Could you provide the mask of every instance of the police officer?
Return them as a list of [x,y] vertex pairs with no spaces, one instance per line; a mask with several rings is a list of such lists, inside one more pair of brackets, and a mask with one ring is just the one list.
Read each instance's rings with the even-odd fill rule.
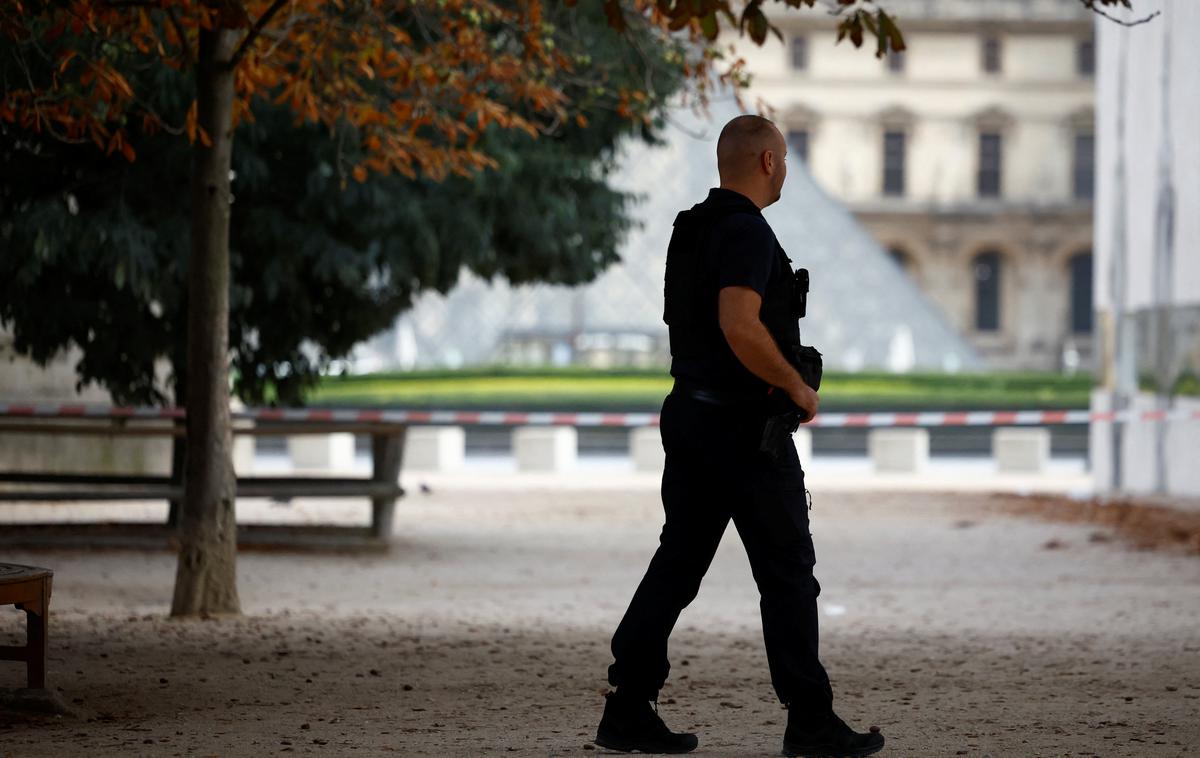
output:
[[662,404],[660,428],[666,459],[661,491],[666,518],[658,548],[612,640],[608,680],[617,689],[608,695],[596,739],[599,746],[622,751],[685,753],[698,747],[695,734],[671,732],[658,715],[657,695],[668,675],[667,641],[681,611],[693,600],[731,518],[746,549],[761,597],[761,614],[771,679],[778,698],[789,708],[783,754],[857,756],[878,752],[884,741],[881,733],[855,733],[833,712],[830,682],[818,657],[818,583],[813,574],[815,555],[809,527],[804,476],[793,445],[788,444],[771,455],[760,449],[771,393],[784,392],[807,421],[817,412],[818,396],[784,355],[799,340],[798,322],[791,307],[793,274],[789,261],[760,210],[779,200],[786,173],[786,142],[776,127],[766,118],[744,114],[723,128],[716,149],[721,186],[676,218],[667,257],[664,319],[669,326],[674,387]]

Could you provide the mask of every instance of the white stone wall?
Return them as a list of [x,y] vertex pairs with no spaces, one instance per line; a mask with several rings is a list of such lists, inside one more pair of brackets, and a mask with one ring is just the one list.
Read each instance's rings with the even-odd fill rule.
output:
[[[1134,311],[1154,304],[1154,268],[1152,264],[1160,186],[1166,166],[1175,193],[1174,234],[1174,265],[1166,277],[1171,283],[1166,299],[1177,304],[1200,304],[1200,179],[1200,69],[1200,54],[1195,35],[1200,34],[1200,3],[1189,0],[1143,0],[1136,4],[1140,15],[1158,9],[1164,14],[1150,23],[1131,28],[1102,23],[1097,26],[1098,43],[1104,55],[1099,62],[1097,89],[1098,176],[1095,233],[1097,258],[1096,305],[1101,310],[1114,308],[1114,296],[1123,297],[1125,310]],[[1119,293],[1114,288],[1111,269],[1118,246],[1127,252],[1127,274]],[[1170,157],[1164,157],[1164,138],[1168,136]],[[1118,172],[1125,171],[1124,189],[1118,182]]]
[[[1200,116],[1200,50],[1194,43],[1200,33],[1200,4],[1191,0],[1140,0],[1135,4],[1138,17],[1157,11],[1162,15],[1148,23],[1130,28],[1099,22],[1096,29],[1100,52],[1097,103],[1098,173],[1095,222],[1097,326],[1103,355],[1094,410],[1194,410],[1200,407],[1200,398],[1174,393],[1178,377],[1200,374],[1200,190],[1200,141],[1196,137]],[[1117,426],[1097,422],[1092,429],[1092,454],[1098,490],[1200,496],[1200,420],[1167,422],[1135,421]]]

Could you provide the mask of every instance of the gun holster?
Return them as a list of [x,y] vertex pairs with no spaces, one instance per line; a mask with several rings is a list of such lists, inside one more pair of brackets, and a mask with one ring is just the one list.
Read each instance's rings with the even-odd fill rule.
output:
[[815,391],[819,391],[823,370],[822,354],[811,346],[800,345],[795,350],[789,361],[809,386]]
[[[767,453],[773,462],[777,461],[783,445],[787,443],[804,418],[804,413],[781,388],[772,387],[768,395],[768,414],[759,448],[761,452]],[[800,345],[785,355],[807,385],[815,391],[819,390],[823,369],[821,353],[811,346]]]

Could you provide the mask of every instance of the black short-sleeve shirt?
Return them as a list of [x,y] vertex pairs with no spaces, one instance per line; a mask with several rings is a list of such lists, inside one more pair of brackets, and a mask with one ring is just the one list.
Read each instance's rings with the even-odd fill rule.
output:
[[716,286],[711,293],[705,293],[704,307],[712,311],[697,322],[710,325],[700,333],[703,350],[689,355],[673,354],[671,374],[719,390],[749,395],[763,395],[769,385],[749,371],[736,357],[717,325],[718,294],[721,288],[732,286],[747,286],[766,299],[769,285],[775,277],[790,276],[791,272],[782,270],[787,260],[772,230],[756,205],[746,197],[732,190],[713,188],[705,201],[691,209],[702,216],[711,214],[716,218],[707,237],[707,260],[714,269]]
[[776,239],[766,220],[757,214],[742,213],[731,216],[719,223],[715,231],[713,243],[718,275],[718,289],[733,286],[744,286],[750,288],[765,298],[768,279],[777,270]]

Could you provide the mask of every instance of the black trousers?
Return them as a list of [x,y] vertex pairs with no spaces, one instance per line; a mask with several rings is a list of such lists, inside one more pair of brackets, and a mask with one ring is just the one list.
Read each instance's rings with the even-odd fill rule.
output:
[[669,674],[668,639],[682,610],[694,599],[729,521],[733,521],[746,550],[759,592],[764,639],[773,686],[780,701],[816,718],[832,710],[832,693],[828,677],[819,660],[817,598],[821,589],[813,573],[815,555],[809,525],[804,476],[793,445],[775,462],[757,450],[766,416],[761,410],[718,406],[672,392],[663,403],[660,429],[666,456],[662,487],[665,521],[658,548],[611,642],[615,660],[608,670],[609,683],[625,691],[654,700]]

